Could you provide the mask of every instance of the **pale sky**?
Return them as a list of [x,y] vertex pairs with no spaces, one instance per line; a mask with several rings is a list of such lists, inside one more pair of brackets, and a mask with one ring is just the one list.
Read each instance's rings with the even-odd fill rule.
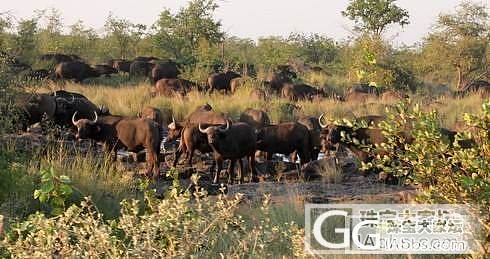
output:
[[[228,35],[256,39],[263,36],[287,36],[290,32],[320,33],[338,40],[345,38],[352,34],[348,31],[352,26],[349,20],[343,17],[340,12],[346,8],[348,0],[221,0],[217,2],[220,6],[214,16],[222,21],[223,28]],[[112,12],[115,16],[125,18],[137,23],[151,25],[156,21],[159,14],[165,7],[176,11],[182,6],[186,5],[187,1],[183,0],[82,0],[75,1],[69,0],[2,0],[0,7],[0,12],[9,11],[18,18],[30,18],[33,14],[33,10],[54,7],[61,11],[64,25],[69,25],[79,20],[83,20],[85,24],[96,29],[101,29],[109,13]],[[396,3],[409,11],[411,23],[404,28],[398,27],[393,28],[388,34],[389,39],[398,34],[394,41],[396,43],[412,44],[422,39],[434,23],[439,13],[444,12],[452,12],[461,0],[400,0]],[[490,8],[490,0],[473,1],[486,3]]]

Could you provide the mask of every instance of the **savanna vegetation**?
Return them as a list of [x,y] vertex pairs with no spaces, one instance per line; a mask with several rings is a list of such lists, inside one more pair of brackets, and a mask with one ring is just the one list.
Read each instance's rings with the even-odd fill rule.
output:
[[[83,94],[95,104],[107,107],[112,114],[134,116],[146,105],[171,113],[179,122],[197,107],[206,103],[236,119],[248,107],[266,110],[273,123],[294,121],[303,116],[317,116],[324,114],[332,122],[360,127],[352,120],[365,115],[385,115],[388,119],[379,125],[387,141],[381,146],[386,152],[368,163],[360,163],[359,172],[375,171],[395,175],[400,186],[415,186],[419,192],[414,202],[469,204],[483,228],[480,257],[489,253],[490,213],[490,101],[488,92],[467,90],[476,82],[490,81],[490,14],[486,5],[463,0],[454,12],[439,14],[432,29],[422,41],[412,46],[395,46],[385,36],[390,27],[410,24],[410,14],[391,0],[352,0],[342,15],[354,22],[353,35],[349,39],[337,40],[324,35],[293,33],[287,37],[264,37],[255,41],[225,33],[220,21],[212,15],[220,3],[212,0],[194,0],[176,12],[164,9],[151,26],[136,23],[111,14],[107,17],[103,32],[87,26],[81,21],[71,25],[63,24],[61,11],[56,9],[37,10],[31,18],[12,17],[8,12],[0,14],[0,170],[0,257],[100,257],[117,258],[140,257],[310,257],[304,249],[304,197],[288,192],[279,203],[266,196],[259,202],[249,202],[241,195],[227,195],[224,188],[213,196],[200,186],[200,176],[196,173],[184,184],[179,177],[179,170],[171,167],[164,174],[173,183],[162,191],[153,181],[130,174],[123,164],[114,162],[91,143],[83,150],[75,148],[72,142],[59,140],[63,130],[45,121],[43,144],[31,140],[18,142],[23,133],[18,125],[24,114],[17,109],[19,97],[29,93],[45,93],[60,89]],[[130,78],[124,74],[89,79],[79,83],[29,79],[14,63],[27,63],[34,69],[51,69],[52,65],[38,58],[47,53],[76,54],[89,64],[101,64],[113,58],[132,59],[138,56],[150,56],[173,60],[181,71],[180,77],[204,86],[210,73],[231,69],[244,74],[244,80],[239,89],[229,96],[219,92],[191,91],[183,97],[152,96],[153,81],[143,78]],[[264,82],[277,66],[287,64],[299,74],[294,83],[302,82],[324,91],[325,98],[291,101],[269,91]],[[408,94],[408,99],[379,98],[360,101],[342,101],[331,96],[344,96],[352,85],[365,85],[381,91],[394,90]],[[261,89],[267,93],[266,100],[250,98],[250,91]],[[408,124],[415,141],[408,143],[400,133]],[[459,132],[452,141],[441,134],[441,127]],[[460,139],[473,139],[470,148],[459,145]],[[374,150],[380,147],[361,145],[364,150]]]

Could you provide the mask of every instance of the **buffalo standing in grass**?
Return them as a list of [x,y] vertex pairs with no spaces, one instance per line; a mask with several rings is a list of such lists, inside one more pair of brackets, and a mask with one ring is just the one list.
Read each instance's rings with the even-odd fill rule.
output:
[[110,77],[111,74],[117,74],[118,72],[119,71],[111,66],[107,65],[95,65],[94,68],[94,70],[98,72],[100,75],[104,75],[106,77]]
[[169,79],[166,78],[158,80],[153,90],[154,94],[157,95],[162,95],[168,97],[172,97],[176,96],[183,97],[194,88],[198,88],[196,84],[188,80],[182,79]]
[[151,76],[154,83],[155,83],[161,79],[173,79],[177,78],[180,73],[180,72],[177,66],[174,62],[168,62],[158,64],[154,66],[151,72]]
[[100,75],[95,69],[86,64],[82,62],[76,61],[71,62],[63,62],[55,66],[55,75],[56,79],[74,79],[75,82],[80,83],[84,80],[88,78],[99,77]]
[[129,73],[130,71],[130,67],[132,62],[127,60],[121,59],[117,60],[113,60],[112,63],[112,67],[115,69],[120,73],[124,72],[125,73]]
[[267,152],[267,159],[270,160],[273,153],[278,153],[288,155],[296,151],[300,158],[302,163],[310,162],[312,157],[311,153],[312,147],[312,143],[308,129],[304,126],[295,122],[291,122],[289,123],[283,123],[276,125],[272,125],[264,127],[258,130],[257,137],[257,150]]
[[290,83],[283,85],[282,92],[282,97],[287,99],[291,101],[308,100],[312,101],[315,97],[319,96],[321,97],[323,96],[323,92],[311,86],[304,84],[288,84]]
[[[300,118],[297,122],[305,127],[308,129],[310,137],[312,150],[311,151],[311,155],[313,160],[317,159],[321,149],[321,145],[320,134],[322,129],[318,121],[317,117],[313,116],[307,116]],[[293,154],[293,158],[297,155]]]
[[151,77],[151,72],[153,68],[155,65],[151,63],[142,61],[135,61],[131,63],[130,68],[129,74],[130,78],[139,77]]
[[228,94],[231,90],[231,80],[241,77],[241,75],[235,72],[231,71],[226,71],[228,72],[221,73],[217,73],[213,74],[208,77],[208,85],[210,93],[211,93],[215,90],[224,90],[226,94],[227,92]]
[[[230,159],[230,165],[228,171],[228,183],[231,184],[234,178],[234,168],[237,161],[238,161],[240,168],[239,183],[243,183],[243,163],[242,158],[247,157],[249,162],[250,178],[251,182],[258,182],[255,166],[256,136],[252,127],[245,123],[236,123],[232,125],[227,122],[226,127],[222,126],[210,126],[203,129],[199,123],[199,130],[207,135],[208,142],[214,152],[215,161]],[[219,173],[221,170],[222,164],[218,162],[218,169],[216,172],[213,183],[217,183],[219,177]]]
[[159,175],[160,131],[156,123],[148,119],[134,118],[119,116],[102,116],[99,119],[95,112],[95,120],[82,119],[76,120],[77,112],[74,112],[72,119],[72,123],[77,129],[76,137],[79,139],[91,139],[103,143],[106,152],[112,152],[114,160],[117,156],[117,150],[123,148],[133,152],[138,152],[146,148],[147,156],[147,162],[148,166],[147,173],[148,175],[152,174],[153,179],[157,179]]

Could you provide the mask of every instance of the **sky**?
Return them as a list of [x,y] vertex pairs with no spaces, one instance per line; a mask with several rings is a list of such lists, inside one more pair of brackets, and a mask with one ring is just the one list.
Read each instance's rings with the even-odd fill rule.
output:
[[[352,35],[350,31],[353,24],[339,13],[347,7],[349,0],[218,0],[219,7],[214,16],[221,21],[225,32],[229,35],[255,39],[266,36],[287,36],[292,32],[319,33],[340,40]],[[64,25],[70,25],[81,19],[87,25],[98,30],[102,28],[108,15],[112,12],[116,17],[125,18],[133,22],[151,25],[156,21],[160,12],[166,7],[176,12],[180,7],[185,6],[188,0],[85,0],[81,1],[65,0],[2,0],[0,7],[0,13],[8,11],[17,18],[32,18],[34,10],[54,7],[61,11]],[[396,44],[405,44],[410,45],[422,40],[436,20],[438,14],[452,12],[462,0],[399,0],[396,4],[409,11],[411,23],[403,28],[399,27],[392,27],[386,36]],[[476,1],[486,3],[490,8],[490,0]]]

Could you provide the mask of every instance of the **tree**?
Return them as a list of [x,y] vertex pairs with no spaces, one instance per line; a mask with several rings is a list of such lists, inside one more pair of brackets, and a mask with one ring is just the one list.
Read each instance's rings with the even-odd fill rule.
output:
[[355,30],[364,33],[366,33],[372,36],[381,37],[382,33],[386,30],[389,25],[394,24],[398,24],[402,26],[409,24],[409,16],[408,11],[401,8],[395,5],[395,0],[352,0],[345,11],[342,11],[342,15],[355,22]]
[[53,53],[61,51],[63,25],[60,11],[54,8],[38,10],[34,11],[36,15],[35,19],[41,25],[39,31],[38,38],[39,36],[39,44],[38,48],[40,53]]
[[308,35],[295,33],[290,35],[288,40],[296,44],[299,50],[301,56],[306,63],[317,64],[319,65],[331,63],[336,57],[338,53],[338,50],[334,41],[334,40],[328,37],[317,34],[312,34]]
[[107,20],[105,25],[105,29],[107,33],[107,39],[112,43],[111,46],[116,49],[116,51],[120,58],[127,58],[137,52],[136,49],[137,45],[146,31],[146,26],[141,24],[132,24],[129,20],[117,18],[110,14]]
[[[488,56],[490,40],[490,30],[489,15],[486,10],[486,5],[468,2],[463,2],[458,7],[455,13],[449,14],[441,14],[438,19],[437,23],[434,27],[434,31],[425,40],[422,53],[421,66],[426,73],[439,73],[447,71],[447,78],[449,81],[451,77],[456,79],[456,88],[463,89],[475,81],[489,77],[490,70]],[[445,75],[439,75],[440,78]]]
[[28,59],[33,58],[34,54],[36,50],[37,40],[37,19],[29,19],[27,20],[21,20],[17,27],[17,34],[13,38],[14,43],[13,46],[13,54],[16,56],[21,56],[24,60]]
[[189,2],[188,6],[179,10],[176,14],[172,14],[168,9],[164,10],[160,15],[159,19],[155,24],[156,34],[154,38],[155,45],[166,54],[183,63],[195,63],[195,53],[199,44],[203,40],[212,45],[217,44],[223,40],[223,34],[221,31],[221,23],[213,18],[213,13],[218,6],[214,0],[194,0]]
[[0,48],[4,48],[5,41],[6,35],[6,31],[11,25],[11,18],[7,12],[3,12],[5,13],[0,13]]

